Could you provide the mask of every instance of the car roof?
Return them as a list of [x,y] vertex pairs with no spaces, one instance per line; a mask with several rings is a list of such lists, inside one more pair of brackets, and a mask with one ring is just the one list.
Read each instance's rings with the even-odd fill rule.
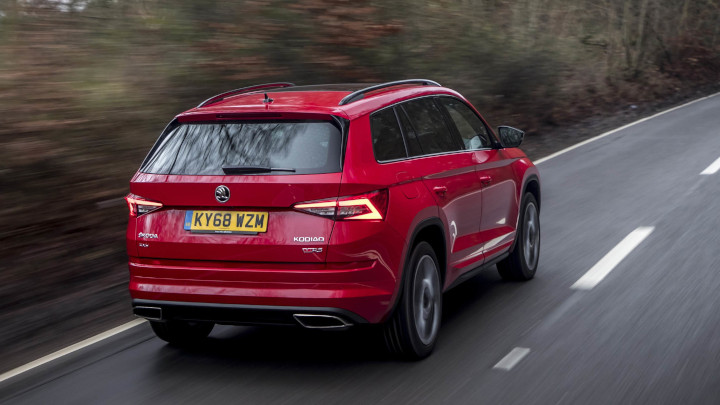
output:
[[[464,99],[460,94],[452,90],[438,85],[434,81],[427,85],[411,83],[394,82],[382,84],[364,83],[327,84],[296,86],[283,83],[285,87],[263,88],[255,90],[251,88],[239,94],[225,93],[207,100],[199,106],[177,115],[188,118],[223,113],[300,113],[334,115],[352,119],[406,99],[435,94],[448,94]],[[340,105],[346,97],[358,91],[350,102]],[[266,96],[273,101],[266,102]],[[361,91],[374,88],[375,90]]]

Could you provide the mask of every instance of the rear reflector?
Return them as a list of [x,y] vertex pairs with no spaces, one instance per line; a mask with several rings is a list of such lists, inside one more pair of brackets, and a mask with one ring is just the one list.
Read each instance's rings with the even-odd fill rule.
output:
[[297,210],[337,220],[383,220],[387,211],[388,201],[388,190],[384,189],[360,195],[353,196],[341,197],[336,200],[315,201],[295,204],[293,207]]

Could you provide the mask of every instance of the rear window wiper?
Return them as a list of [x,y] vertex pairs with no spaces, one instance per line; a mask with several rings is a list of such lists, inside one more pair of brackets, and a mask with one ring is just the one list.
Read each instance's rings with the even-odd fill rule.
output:
[[225,174],[252,174],[259,173],[282,172],[296,172],[296,169],[292,168],[277,168],[265,166],[223,166],[222,169]]

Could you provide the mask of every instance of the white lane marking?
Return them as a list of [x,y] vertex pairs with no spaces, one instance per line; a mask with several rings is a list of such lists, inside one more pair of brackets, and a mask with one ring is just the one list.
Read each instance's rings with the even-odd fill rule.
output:
[[507,371],[509,371],[525,357],[530,352],[529,348],[517,347],[512,350],[496,364],[492,368]]
[[704,175],[710,175],[714,174],[720,170],[720,158],[718,158],[702,172],[699,174]]
[[628,235],[589,270],[578,280],[570,287],[573,289],[588,290],[593,288],[599,283],[630,253],[646,238],[654,231],[654,227],[639,227]]
[[575,149],[584,145],[595,141],[613,134],[633,126],[668,113],[685,107],[690,105],[716,96],[720,94],[720,92],[700,98],[655,114],[651,116],[643,118],[639,120],[609,131],[566,148],[534,161],[535,166],[539,164]]
[[50,362],[69,354],[130,329],[146,322],[144,319],[137,319],[124,324],[89,338],[26,364],[4,373],[0,375],[0,383],[1,383],[18,375]]

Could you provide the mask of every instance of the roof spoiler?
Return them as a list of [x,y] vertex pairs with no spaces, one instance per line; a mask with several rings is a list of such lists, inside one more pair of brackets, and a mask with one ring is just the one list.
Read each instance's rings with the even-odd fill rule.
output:
[[259,90],[275,88],[280,88],[291,87],[296,86],[292,83],[284,82],[277,83],[270,83],[251,86],[228,91],[217,95],[210,98],[206,100],[199,104],[196,108],[200,108],[205,106],[222,100],[230,96]]
[[410,79],[404,80],[394,81],[372,86],[356,91],[348,95],[341,100],[339,104],[340,106],[348,104],[363,98],[365,94],[372,91],[379,90],[385,88],[401,85],[414,84],[436,86],[440,87],[441,85],[435,81],[424,79]]

